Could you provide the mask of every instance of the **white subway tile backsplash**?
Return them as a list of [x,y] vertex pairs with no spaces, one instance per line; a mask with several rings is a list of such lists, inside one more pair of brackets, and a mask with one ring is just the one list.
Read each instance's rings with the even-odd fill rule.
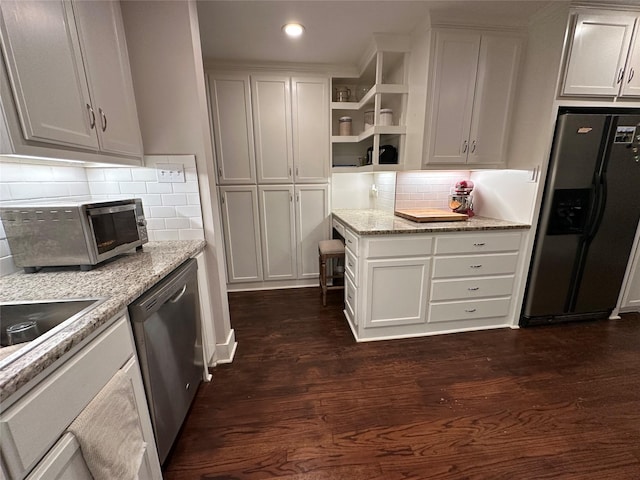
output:
[[162,206],[162,197],[161,195],[151,194],[143,194],[145,195],[140,195],[140,197],[143,203],[143,205],[148,206]]
[[90,195],[90,191],[88,183],[83,183],[77,182],[75,183],[67,183],[68,192],[70,196],[81,196]]
[[133,181],[140,182],[157,182],[157,175],[155,169],[145,168],[133,168],[131,171]]
[[161,196],[162,200],[162,204],[166,206],[187,206],[187,200],[186,195],[182,194],[163,194]]
[[177,213],[175,207],[165,206],[154,206],[149,208],[149,217],[154,218],[173,218],[179,215]]
[[146,218],[147,226],[148,230],[161,230],[166,228],[165,219],[161,218]]
[[201,217],[194,217],[189,219],[190,221],[190,228],[193,229],[203,229],[203,221]]
[[105,181],[105,177],[104,168],[98,168],[87,167],[85,170],[88,182],[101,182]]
[[185,166],[185,178],[187,182],[189,182],[193,181],[197,182],[198,178],[197,177],[197,172],[196,168],[186,168]]
[[200,198],[199,194],[188,194],[187,197],[187,203],[190,205],[200,205]]
[[201,216],[201,211],[199,206],[178,206],[174,208],[176,209],[177,216],[188,217],[197,217]]
[[172,184],[173,192],[176,193],[197,193],[199,190],[197,182],[193,181],[188,181],[184,183],[176,183]]
[[128,182],[132,181],[132,176],[130,168],[105,168],[104,170],[105,180],[111,182]]
[[10,191],[9,184],[5,184],[3,183],[1,184],[0,185],[0,201],[7,201],[11,200],[11,196]]
[[102,195],[119,194],[120,192],[119,184],[114,182],[94,183],[90,182],[89,185],[90,191],[92,195]]
[[4,238],[0,238],[0,258],[2,257],[6,257],[10,255],[11,255],[10,249],[8,243],[8,241]]
[[9,256],[0,258],[0,276],[8,275],[15,272],[19,270],[15,265],[13,261],[13,257]]
[[396,193],[395,199],[396,203],[396,208],[400,209],[405,208],[433,208],[448,209],[448,201],[451,190],[457,181],[465,178],[469,178],[470,172],[466,171],[426,171],[422,172],[399,172],[397,176]]
[[199,240],[204,239],[204,231],[201,229],[187,230],[189,229],[183,229],[179,230],[179,240]]
[[178,230],[183,229],[187,229],[191,228],[190,218],[166,218],[165,221],[166,229],[174,229]]
[[52,168],[52,178],[54,181],[71,182],[80,182],[87,183],[87,175],[84,168],[80,167],[66,167],[62,168]]
[[147,182],[147,192],[154,194],[167,194],[172,193],[172,185],[174,184],[168,183],[157,183]]
[[120,182],[120,192],[124,194],[142,194],[147,193],[147,187],[145,182]]
[[8,182],[20,182],[24,180],[26,176],[26,172],[23,171],[22,165],[13,163],[0,163],[0,179],[3,183]]
[[160,241],[171,241],[178,240],[180,239],[179,232],[176,230],[158,230],[154,232],[155,236],[155,240]]

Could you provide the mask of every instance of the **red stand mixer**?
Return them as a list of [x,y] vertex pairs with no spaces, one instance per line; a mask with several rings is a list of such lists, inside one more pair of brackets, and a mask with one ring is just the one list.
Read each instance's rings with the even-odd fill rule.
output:
[[456,184],[452,191],[451,195],[449,197],[449,206],[453,212],[466,214],[470,217],[474,216],[473,207],[473,197],[471,193],[474,187],[474,183],[470,180],[459,180]]

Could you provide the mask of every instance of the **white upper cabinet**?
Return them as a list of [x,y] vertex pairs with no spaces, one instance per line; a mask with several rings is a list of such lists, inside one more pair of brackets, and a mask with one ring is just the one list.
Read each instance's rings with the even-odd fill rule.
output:
[[80,1],[73,4],[90,90],[101,151],[118,154],[142,155],[142,150],[138,119],[120,6],[118,1]]
[[249,76],[241,74],[216,74],[209,74],[209,91],[217,166],[218,180],[220,184],[256,184],[256,176],[251,109],[251,100]]
[[636,30],[631,42],[629,53],[627,59],[624,78],[621,88],[621,97],[640,97],[640,18],[639,16],[636,20]]
[[430,107],[426,135],[426,164],[484,164],[497,165],[505,163],[505,159],[510,113],[515,91],[522,42],[520,38],[497,34],[450,31],[436,31],[432,89],[430,93]]
[[[1,2],[0,31],[7,72],[23,139],[13,138],[13,154],[39,154],[33,148],[44,144],[78,148],[102,154],[137,158],[140,164],[142,146],[119,2],[109,1],[81,2],[59,1]],[[10,104],[3,102],[4,113],[9,117],[14,114],[6,111]]]
[[291,135],[292,130],[291,117],[291,102],[290,81],[289,77],[262,76],[251,76],[251,83],[255,148],[258,179],[259,183],[290,183],[293,178],[293,155]]
[[294,176],[296,183],[312,183],[327,182],[329,174],[330,141],[329,102],[329,85],[328,78],[322,77],[294,77],[291,82],[292,88],[293,151],[295,172]]
[[638,96],[640,85],[635,77],[640,69],[638,53],[631,50],[633,32],[636,19],[635,15],[616,12],[610,15],[604,14],[578,14],[576,18],[566,68],[562,91],[562,95],[609,96]]
[[98,140],[91,122],[91,101],[85,77],[77,32],[70,3],[58,1],[24,2],[0,2],[1,20],[2,48],[24,135],[27,140],[98,149]]

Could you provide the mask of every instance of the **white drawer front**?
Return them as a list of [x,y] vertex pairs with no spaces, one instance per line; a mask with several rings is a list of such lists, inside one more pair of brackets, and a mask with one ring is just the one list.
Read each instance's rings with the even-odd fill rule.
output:
[[432,254],[433,237],[420,237],[413,235],[395,235],[391,237],[381,238],[373,238],[369,240],[367,258],[399,257],[427,256]]
[[354,283],[356,285],[358,285],[358,263],[357,258],[349,249],[345,249],[345,269],[346,273]]
[[354,324],[357,325],[356,308],[357,294],[357,290],[350,278],[346,277],[345,282],[345,307]]
[[353,253],[357,255],[358,253],[358,242],[359,244],[358,238],[354,233],[347,229],[345,229],[345,244],[346,248],[350,249]]
[[509,276],[488,278],[472,278],[457,280],[437,280],[432,283],[432,287],[430,301],[461,300],[488,297],[506,296],[511,295],[514,281],[514,275]]
[[510,233],[486,234],[475,234],[471,235],[463,234],[437,237],[435,251],[436,254],[476,253],[518,251],[520,246],[521,238],[521,233]]
[[332,220],[332,225],[335,230],[344,238],[345,234],[345,229],[344,225],[334,218]]
[[498,275],[502,275],[515,273],[518,256],[517,252],[509,254],[493,254],[485,255],[435,258],[433,278],[464,277],[475,276]]
[[110,327],[96,340],[88,345],[38,385],[15,405],[11,407],[0,416],[0,436],[2,440],[3,456],[12,478],[22,478],[53,445],[69,425],[111,378],[133,354],[135,350],[127,316]]
[[510,298],[503,298],[499,299],[489,299],[468,301],[447,303],[437,303],[431,304],[429,308],[428,323],[435,323],[462,320],[469,320],[494,317],[502,317],[508,314],[510,302]]

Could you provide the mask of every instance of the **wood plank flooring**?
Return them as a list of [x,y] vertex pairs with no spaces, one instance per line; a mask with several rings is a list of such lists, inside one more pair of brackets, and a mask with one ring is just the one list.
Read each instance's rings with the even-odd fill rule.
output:
[[276,479],[291,480],[510,479],[640,479],[640,315],[624,315],[622,320],[588,322],[514,330],[507,329],[358,344],[353,339],[342,313],[341,292],[329,292],[327,307],[322,307],[319,288],[229,294],[232,322],[239,345],[234,363],[214,368],[212,383],[201,386],[177,443],[164,468],[166,480],[249,480]]

